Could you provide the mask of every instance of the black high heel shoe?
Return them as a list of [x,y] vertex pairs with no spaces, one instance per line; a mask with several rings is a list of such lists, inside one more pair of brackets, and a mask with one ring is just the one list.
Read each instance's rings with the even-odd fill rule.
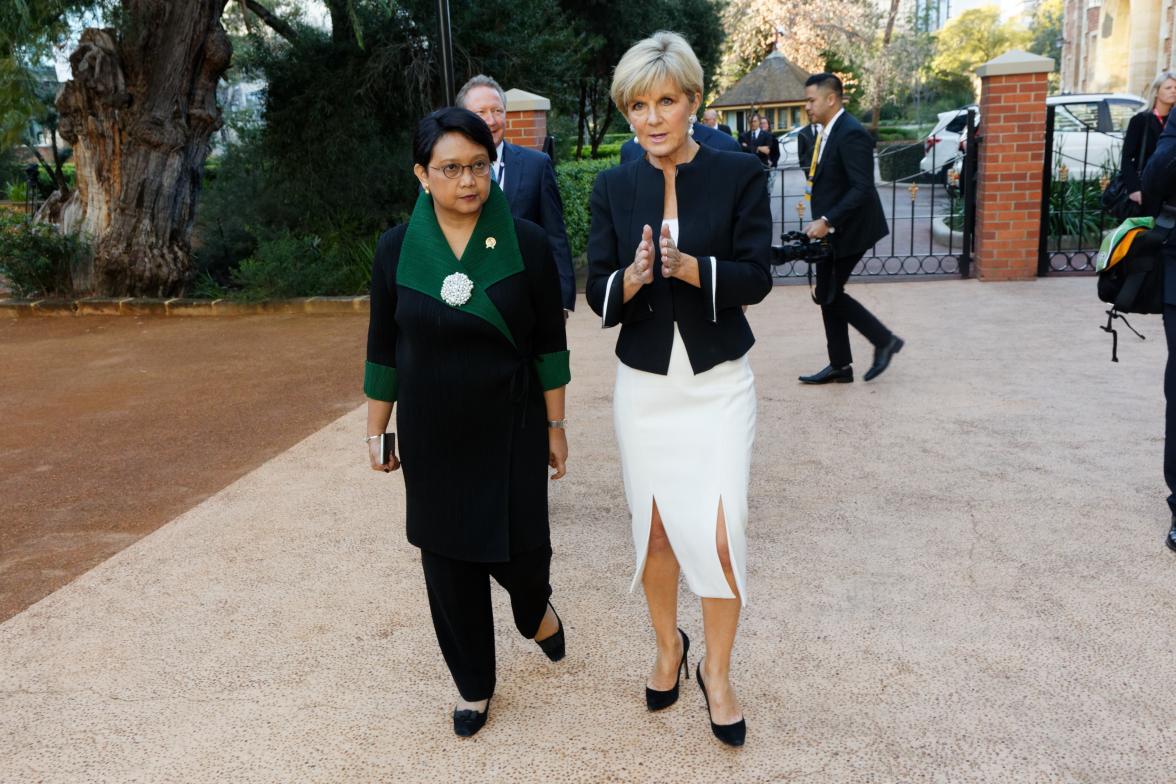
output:
[[565,655],[565,642],[564,627],[560,618],[553,605],[548,603],[556,617],[559,627],[556,632],[541,641],[537,640],[535,641],[551,661],[556,662],[561,660]]
[[746,721],[742,718],[733,724],[723,725],[716,724],[710,714],[709,697],[701,673],[701,660],[697,666],[696,675],[699,686],[703,693],[713,734],[722,742],[733,747],[739,747],[744,745],[746,733]]
[[470,709],[453,711],[453,724],[455,734],[460,737],[470,737],[477,733],[486,723],[489,711],[489,699],[483,712],[478,712]]
[[681,660],[676,672],[676,680],[672,689],[664,691],[656,690],[646,687],[645,692],[647,707],[650,711],[661,710],[670,706],[677,701],[679,694],[679,683],[682,675],[685,674],[685,678],[689,681],[689,672],[687,664],[687,656],[690,642],[688,637],[679,627],[678,631],[683,641],[683,652]]

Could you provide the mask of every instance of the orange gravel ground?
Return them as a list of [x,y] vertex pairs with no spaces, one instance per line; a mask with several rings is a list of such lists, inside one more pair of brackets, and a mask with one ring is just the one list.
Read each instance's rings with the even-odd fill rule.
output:
[[358,314],[337,316],[262,316],[230,318],[158,318],[98,317],[28,318],[0,321],[0,621],[6,620],[363,402],[362,369],[367,316]]

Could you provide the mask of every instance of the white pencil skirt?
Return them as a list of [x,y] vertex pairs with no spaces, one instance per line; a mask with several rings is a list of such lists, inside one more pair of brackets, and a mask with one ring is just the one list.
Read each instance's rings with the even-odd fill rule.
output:
[[647,553],[653,506],[656,502],[667,536],[691,591],[704,598],[735,598],[724,575],[717,551],[716,528],[720,499],[724,510],[730,559],[742,602],[747,602],[746,563],[747,492],[756,420],[755,379],[746,356],[722,364],[695,376],[676,325],[667,376],[635,370],[619,362],[614,393],[614,422],[620,449],[627,502],[631,511],[636,567],[630,591],[640,584]]

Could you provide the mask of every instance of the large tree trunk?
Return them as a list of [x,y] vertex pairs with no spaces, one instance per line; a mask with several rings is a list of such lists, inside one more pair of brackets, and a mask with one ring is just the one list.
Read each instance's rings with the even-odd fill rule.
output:
[[230,62],[231,44],[219,22],[226,0],[123,0],[126,24],[122,30],[86,29],[70,61],[73,76],[57,97],[61,135],[73,146],[77,177],[76,188],[65,202],[47,206],[65,231],[84,231],[94,245],[92,280],[74,280],[75,288],[105,295],[167,296],[181,293],[189,277],[191,230],[211,135],[221,126],[221,113],[214,96],[218,81]]

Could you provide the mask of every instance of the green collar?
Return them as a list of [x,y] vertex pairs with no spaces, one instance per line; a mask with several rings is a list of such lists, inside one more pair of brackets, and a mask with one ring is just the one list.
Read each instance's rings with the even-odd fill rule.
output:
[[[485,292],[487,288],[506,278],[525,271],[508,202],[497,184],[492,182],[489,197],[483,207],[474,230],[460,260],[456,258],[446,240],[437,220],[432,198],[428,193],[420,193],[409,222],[401,251],[396,278],[398,284],[422,293],[459,310],[478,316],[497,328],[513,346],[517,346],[503,317]],[[447,303],[442,294],[443,282],[452,275],[465,275],[473,283],[473,289],[467,301],[460,304]]]

